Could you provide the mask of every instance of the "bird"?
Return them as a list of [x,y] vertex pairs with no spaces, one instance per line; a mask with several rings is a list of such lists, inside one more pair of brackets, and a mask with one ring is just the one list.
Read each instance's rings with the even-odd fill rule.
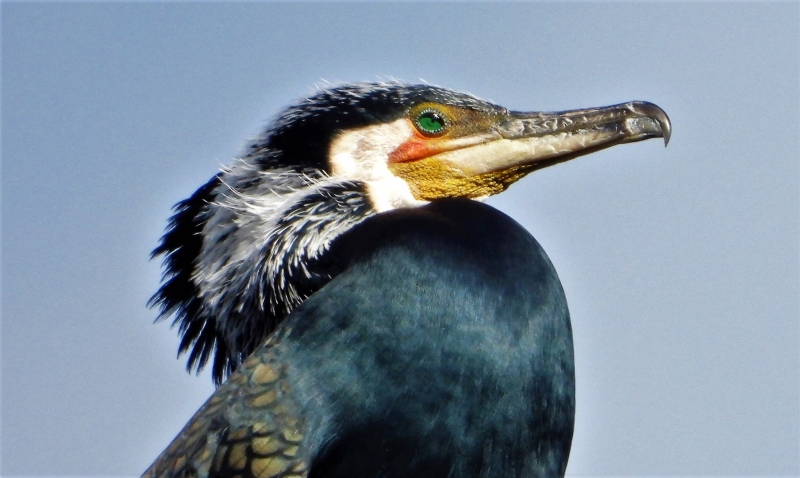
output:
[[161,287],[150,301],[163,319],[171,316],[182,337],[178,353],[188,353],[187,369],[199,370],[210,363],[216,390],[145,473],[144,477],[471,478],[564,476],[574,429],[575,385],[572,333],[567,301],[554,266],[533,236],[510,217],[482,202],[531,172],[616,145],[656,138],[669,142],[672,124],[663,109],[644,101],[557,112],[517,112],[469,94],[427,84],[380,82],[326,87],[284,109],[237,158],[187,199],[178,203],[153,257],[163,257],[164,273]]

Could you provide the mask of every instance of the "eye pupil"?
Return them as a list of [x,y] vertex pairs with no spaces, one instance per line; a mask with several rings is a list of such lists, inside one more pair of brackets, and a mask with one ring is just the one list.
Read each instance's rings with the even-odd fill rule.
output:
[[443,130],[445,126],[445,121],[443,116],[439,113],[435,111],[425,111],[419,115],[417,119],[417,123],[422,131],[428,133],[437,133]]

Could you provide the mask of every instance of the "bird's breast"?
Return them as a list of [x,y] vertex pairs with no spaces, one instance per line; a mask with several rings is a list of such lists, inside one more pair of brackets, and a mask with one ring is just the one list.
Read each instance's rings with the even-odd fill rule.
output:
[[304,371],[295,377],[292,385],[308,408],[311,426],[320,428],[319,449],[324,470],[338,470],[324,476],[350,476],[363,467],[383,476],[406,476],[419,468],[442,471],[429,476],[478,476],[476,470],[522,471],[510,469],[538,463],[557,472],[566,462],[572,430],[574,395],[571,335],[566,301],[552,265],[534,239],[511,219],[487,206],[471,201],[447,201],[427,207],[375,216],[342,237],[333,252],[349,255],[351,263],[344,271],[295,310],[286,324],[291,330],[286,339],[289,366]]

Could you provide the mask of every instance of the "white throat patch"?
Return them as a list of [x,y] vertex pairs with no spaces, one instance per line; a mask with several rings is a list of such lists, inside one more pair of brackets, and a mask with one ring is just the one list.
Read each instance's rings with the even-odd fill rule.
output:
[[415,199],[407,183],[402,179],[392,174],[387,165],[389,154],[413,136],[412,126],[405,117],[389,123],[374,125],[344,132],[332,141],[329,151],[329,157],[332,175],[336,178],[362,182],[366,184],[369,199],[377,212],[406,207],[413,207],[427,204],[427,202]]

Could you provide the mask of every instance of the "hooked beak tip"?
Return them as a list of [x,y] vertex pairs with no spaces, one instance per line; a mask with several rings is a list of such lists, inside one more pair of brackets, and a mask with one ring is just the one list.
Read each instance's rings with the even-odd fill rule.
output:
[[661,130],[662,136],[664,140],[665,148],[668,144],[671,137],[671,122],[665,111],[658,106],[652,103],[643,101],[630,102],[629,107],[631,111],[639,115],[649,118],[656,123]]

